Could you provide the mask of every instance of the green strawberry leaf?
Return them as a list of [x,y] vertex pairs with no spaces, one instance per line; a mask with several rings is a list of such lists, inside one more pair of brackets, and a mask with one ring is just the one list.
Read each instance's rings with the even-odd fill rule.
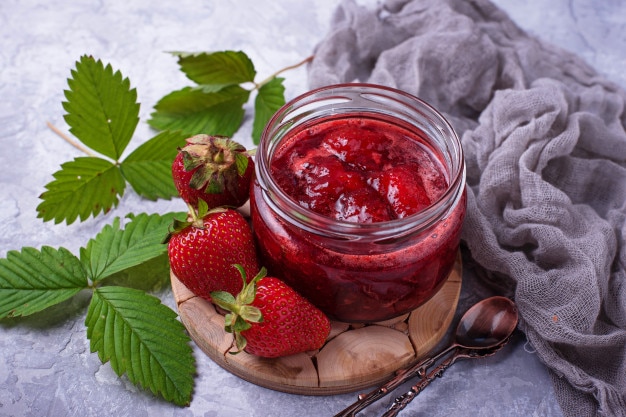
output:
[[253,63],[247,55],[241,51],[220,51],[209,53],[205,52],[199,53],[195,53],[175,52],[174,55],[178,56],[178,62],[181,69],[189,79],[202,86],[204,92],[214,92],[219,91],[225,87],[254,81],[256,73]]
[[231,137],[239,128],[243,120],[244,112],[243,106],[248,100],[250,92],[238,86],[229,86],[217,92],[206,93],[200,89],[188,87],[171,93],[160,99],[154,107],[156,111],[151,114],[151,119],[147,122],[154,128],[160,130],[179,130],[189,136],[202,133],[213,135],[219,135]]
[[181,406],[189,405],[193,389],[195,372],[195,363],[189,339],[182,324],[176,318],[176,314],[157,298],[135,289],[113,286],[97,288],[90,303],[85,323],[91,352],[97,352],[102,363],[110,362],[112,368],[119,376],[126,374],[131,382],[161,396],[167,400]]
[[170,277],[170,273],[169,258],[167,252],[149,260],[145,261],[140,264],[112,274],[106,278],[106,284],[133,288],[152,293],[160,292],[169,288],[171,284]]
[[80,259],[94,282],[99,281],[111,275],[140,264],[167,252],[167,246],[162,243],[163,237],[168,234],[168,229],[176,215],[181,217],[182,213],[169,213],[165,215],[141,213],[133,218],[122,230],[120,226],[120,218],[115,218],[112,224],[105,226],[99,234],[88,242],[86,246],[80,249]]
[[64,117],[70,128],[70,132],[83,143],[92,149],[114,160],[118,160],[131,139],[139,120],[139,107],[136,89],[130,89],[130,81],[118,71],[114,72],[110,65],[104,66],[101,61],[85,55],[76,64],[76,69],[71,72],[72,78],[68,79],[68,85],[70,89],[65,91],[66,102],[61,103],[67,112]]
[[121,172],[126,180],[139,195],[150,200],[155,200],[159,198],[169,199],[178,195],[172,177],[172,162],[176,156],[178,147],[184,147],[187,135],[177,131],[164,131],[157,135],[140,146],[124,159],[120,165]]
[[6,258],[0,259],[0,318],[24,316],[38,312],[68,299],[83,289],[88,288],[87,274],[78,258],[65,249],[55,249],[44,245],[40,250],[29,247],[22,248],[21,252],[15,251],[9,251]]
[[123,194],[126,184],[118,167],[109,161],[94,157],[78,157],[72,161],[61,164],[61,170],[53,174],[55,180],[46,185],[47,190],[39,196],[43,201],[37,206],[38,216],[45,221],[54,220],[56,224],[64,220],[69,224],[73,223],[79,216],[82,222],[91,215],[96,215],[101,212],[108,212],[113,206],[117,206],[119,199]]
[[255,101],[255,114],[253,124],[253,130],[252,135],[254,144],[259,145],[261,135],[267,123],[277,110],[285,104],[285,99],[284,94],[285,88],[283,84],[284,78],[275,77],[259,88]]

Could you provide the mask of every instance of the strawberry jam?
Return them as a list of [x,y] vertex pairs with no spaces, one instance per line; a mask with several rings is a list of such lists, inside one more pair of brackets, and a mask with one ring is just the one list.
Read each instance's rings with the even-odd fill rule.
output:
[[432,108],[418,99],[396,90],[364,84],[350,84],[319,89],[293,100],[277,113],[266,128],[257,152],[257,178],[251,192],[252,223],[261,254],[261,262],[274,275],[280,277],[333,319],[349,322],[371,322],[389,319],[417,308],[437,292],[452,269],[458,250],[461,227],[465,212],[465,184],[463,159],[459,141],[449,124]]
[[349,118],[319,123],[290,137],[277,151],[271,163],[270,172],[280,188],[304,207],[337,220],[361,223],[382,222],[404,217],[418,212],[427,207],[444,193],[448,185],[441,166],[424,145],[424,140],[392,124],[365,118]]

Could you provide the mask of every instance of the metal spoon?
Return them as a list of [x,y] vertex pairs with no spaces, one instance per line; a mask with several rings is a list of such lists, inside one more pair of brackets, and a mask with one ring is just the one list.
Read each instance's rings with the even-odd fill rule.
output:
[[[452,344],[435,356],[421,361],[401,371],[379,388],[367,394],[361,394],[357,401],[339,413],[334,417],[353,417],[360,411],[386,395],[405,382],[416,376],[421,378],[420,383],[416,384],[416,390],[410,390],[414,393],[409,400],[397,399],[397,402],[405,402],[396,406],[402,408],[433,379],[441,374],[449,366],[461,357],[469,358],[489,356],[504,346],[517,325],[518,319],[518,312],[515,303],[506,297],[495,296],[480,301],[470,308],[462,317],[456,329],[455,338]],[[453,351],[456,352],[432,372],[427,375],[427,369]],[[405,395],[410,396],[409,392]]]
[[409,391],[395,398],[391,406],[381,417],[395,417],[403,409],[423,390],[435,379],[442,376],[444,371],[459,359],[466,358],[481,358],[493,355],[505,345],[508,340],[507,338],[505,341],[491,349],[472,349],[458,348],[449,356],[444,360],[434,369],[426,375],[422,377],[419,382],[412,386]]

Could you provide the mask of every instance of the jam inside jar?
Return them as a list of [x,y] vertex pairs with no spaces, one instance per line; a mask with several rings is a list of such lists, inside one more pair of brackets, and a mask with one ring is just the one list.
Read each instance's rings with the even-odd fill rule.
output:
[[430,299],[444,283],[456,260],[466,206],[464,157],[459,139],[450,125],[434,108],[416,97],[395,89],[369,84],[340,84],[313,90],[289,102],[276,113],[265,128],[256,155],[256,177],[251,192],[251,212],[253,228],[263,264],[271,274],[282,279],[334,320],[364,323],[386,320],[411,311]]

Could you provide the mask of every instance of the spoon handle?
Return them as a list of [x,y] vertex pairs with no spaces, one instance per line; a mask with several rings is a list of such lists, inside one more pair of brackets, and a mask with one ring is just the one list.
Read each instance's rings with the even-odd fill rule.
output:
[[452,350],[457,348],[457,345],[451,345],[437,355],[418,362],[410,367],[398,372],[394,377],[390,379],[382,386],[366,394],[360,394],[357,401],[352,404],[333,417],[354,417],[359,412],[371,404],[377,401],[391,392],[405,382],[416,376],[423,377],[429,368]]
[[460,356],[455,353],[444,360],[435,368],[420,380],[417,384],[413,385],[409,391],[397,397],[389,408],[381,417],[395,417],[403,409],[436,378],[442,376],[445,370],[453,364]]
[[492,348],[483,350],[478,349],[460,348],[455,349],[454,353],[442,361],[439,365],[426,375],[407,392],[397,397],[387,411],[381,417],[395,417],[403,409],[437,377],[441,377],[446,370],[459,359],[464,358],[483,358],[493,355],[505,346],[510,338],[507,338],[499,344]]

